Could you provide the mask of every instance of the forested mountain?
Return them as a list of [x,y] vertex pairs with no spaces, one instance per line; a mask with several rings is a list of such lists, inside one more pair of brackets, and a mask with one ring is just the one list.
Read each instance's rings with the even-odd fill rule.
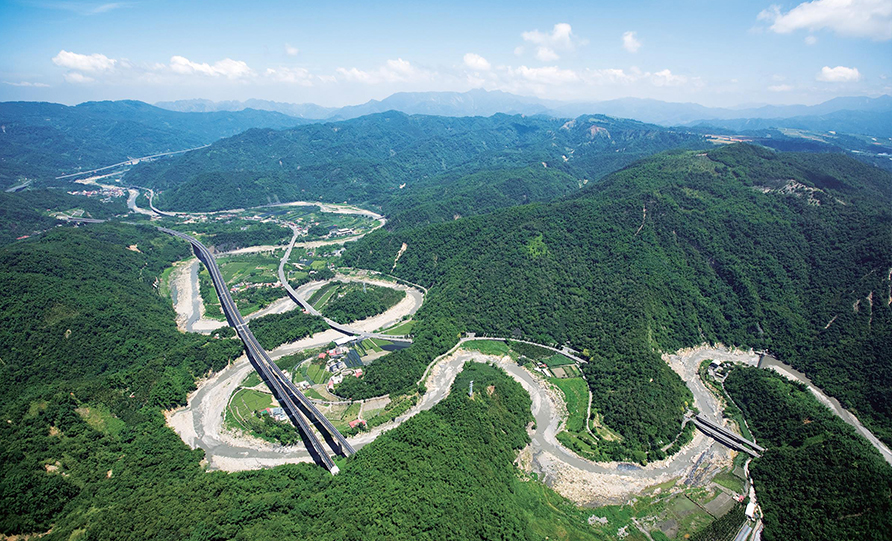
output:
[[185,113],[170,111],[136,101],[88,102],[72,107],[57,104],[33,102],[0,102],[0,189],[24,179],[51,179],[59,175],[110,165],[135,157],[196,147],[254,128],[285,128],[300,124],[305,121],[274,112],[247,110],[237,112]]
[[174,327],[175,315],[168,300],[157,294],[155,281],[166,266],[189,255],[188,245],[152,229],[123,225],[92,224],[88,227],[55,229],[42,236],[0,249],[0,365],[0,398],[8,404],[64,388],[86,386],[88,395],[116,395],[126,390],[134,395],[125,407],[137,410],[147,404],[166,405],[182,403],[194,377],[225,365],[228,358],[242,350],[236,341],[216,341],[200,335],[183,335]]
[[56,231],[0,250],[0,453],[0,534],[9,535],[38,533],[47,540],[87,537],[93,539],[532,539],[572,532],[575,539],[593,539],[593,532],[572,506],[545,488],[527,489],[512,463],[518,450],[529,442],[530,399],[521,386],[493,367],[472,364],[454,382],[457,389],[467,389],[470,379],[486,390],[470,398],[457,390],[431,410],[419,414],[340,463],[342,473],[335,478],[317,465],[301,464],[235,474],[205,471],[202,450],[190,450],[165,423],[161,410],[183,402],[197,375],[224,368],[242,349],[229,328],[211,337],[179,334],[169,302],[156,293],[155,284],[161,270],[189,253],[188,244],[148,228],[108,224]]
[[412,383],[425,368],[430,350],[448,346],[456,332],[469,331],[499,336],[522,336],[545,343],[568,343],[591,359],[585,367],[593,394],[593,407],[624,438],[622,444],[605,444],[611,454],[651,453],[677,431],[684,406],[684,386],[656,353],[707,342],[766,348],[802,371],[855,412],[880,438],[892,443],[892,368],[888,348],[892,318],[888,300],[892,262],[892,176],[839,154],[777,154],[761,147],[735,145],[706,152],[675,152],[644,160],[613,175],[569,200],[511,208],[463,220],[406,230],[377,231],[347,249],[346,264],[388,272],[431,288],[418,318],[426,322],[448,321],[450,325],[417,325],[416,345],[392,356],[391,362],[372,365],[363,380],[351,381],[344,394],[367,397]]
[[[137,166],[127,176],[128,181],[165,191],[155,203],[162,208],[182,210],[214,210],[279,201],[317,199],[376,205],[388,212],[407,209],[395,203],[413,197],[417,203],[437,203],[445,191],[451,197],[478,190],[484,184],[507,182],[512,175],[528,186],[526,192],[493,196],[516,202],[526,202],[576,190],[583,184],[622,167],[639,158],[668,148],[703,145],[701,136],[632,121],[590,115],[570,121],[538,117],[506,116],[456,118],[407,115],[393,111],[338,123],[315,124],[282,131],[254,130],[176,158]],[[462,205],[446,210],[446,215],[467,215],[476,208],[487,210],[500,203]],[[483,171],[536,167],[565,175],[546,175],[514,171]]]
[[127,212],[127,207],[122,200],[104,203],[99,200],[71,195],[60,189],[47,189],[45,190],[29,190],[17,193],[0,192],[0,246],[10,243],[22,236],[29,236],[37,232],[46,230],[60,224],[58,220],[48,213],[57,212],[63,213],[76,209],[84,210],[83,218],[104,219]]
[[875,449],[851,427],[835,416],[802,385],[792,383],[771,372],[752,368],[735,368],[725,382],[725,387],[744,412],[748,424],[760,444],[768,448],[750,467],[764,517],[765,541],[783,541],[793,539],[840,539],[885,540],[892,528],[892,469]]

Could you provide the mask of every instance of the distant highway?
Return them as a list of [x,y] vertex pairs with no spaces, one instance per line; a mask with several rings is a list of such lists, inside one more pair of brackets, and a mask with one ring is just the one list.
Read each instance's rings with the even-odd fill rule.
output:
[[244,344],[249,360],[273,393],[294,424],[299,428],[307,448],[316,460],[322,463],[332,474],[336,474],[339,470],[323,447],[309,423],[314,425],[335,451],[345,456],[353,455],[355,451],[346,439],[300,390],[293,383],[272,360],[253,334],[238,310],[230,294],[214,257],[200,241],[186,234],[159,226],[160,231],[188,241],[192,244],[197,257],[205,264],[209,271],[223,310],[229,324],[233,327]]
[[207,147],[211,145],[204,145],[197,147],[176,151],[155,154],[137,158],[132,158],[122,162],[103,167],[85,171],[63,175],[55,177],[56,180],[71,178],[107,170],[128,165],[134,165],[144,160],[183,153]]

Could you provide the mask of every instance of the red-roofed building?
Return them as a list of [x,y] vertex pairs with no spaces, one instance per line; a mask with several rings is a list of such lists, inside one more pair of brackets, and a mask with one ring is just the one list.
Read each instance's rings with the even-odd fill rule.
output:
[[350,428],[354,428],[360,424],[364,425],[362,426],[367,426],[367,424],[365,420],[361,419],[359,419],[349,422],[349,424]]

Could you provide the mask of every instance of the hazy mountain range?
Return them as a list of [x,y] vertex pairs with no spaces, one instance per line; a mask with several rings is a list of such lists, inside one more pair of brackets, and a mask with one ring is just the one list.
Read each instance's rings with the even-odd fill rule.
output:
[[[465,92],[432,92],[396,93],[382,100],[372,100],[360,105],[331,108],[310,104],[296,104],[259,100],[213,102],[209,100],[185,100],[157,103],[157,107],[184,112],[240,111],[247,108],[277,112],[309,120],[343,120],[380,112],[395,110],[410,114],[424,114],[446,116],[489,116],[496,113],[535,115],[540,114],[557,117],[573,118],[585,114],[602,114],[664,125],[692,125],[705,124],[727,126],[731,129],[749,128],[743,119],[780,119],[797,118],[802,125],[826,119],[830,123],[844,121],[846,115],[838,115],[842,111],[861,112],[857,120],[874,118],[876,114],[892,113],[892,96],[884,95],[876,98],[862,97],[840,97],[815,105],[767,105],[736,108],[714,108],[692,103],[674,103],[650,99],[626,98],[596,102],[563,102],[520,96],[500,91],[487,91],[478,89]],[[754,124],[753,128],[776,127],[776,123],[763,122]],[[856,119],[852,118],[851,127],[857,129]],[[731,124],[714,122],[735,120]],[[828,114],[838,116],[827,119]]]

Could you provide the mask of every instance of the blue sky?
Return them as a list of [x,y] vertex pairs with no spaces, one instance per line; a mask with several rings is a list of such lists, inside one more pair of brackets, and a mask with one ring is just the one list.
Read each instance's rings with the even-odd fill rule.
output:
[[632,96],[722,106],[756,103],[817,103],[835,96],[892,94],[892,0],[826,0],[779,2],[756,0],[597,1],[533,2],[443,2],[428,6],[415,2],[210,2],[158,1],[108,2],[35,0],[0,1],[0,100],[39,100],[71,104],[99,99],[137,99],[149,102],[194,98],[219,100],[255,98],[338,106],[380,99],[398,91],[467,90],[476,87],[559,100],[594,101]]

